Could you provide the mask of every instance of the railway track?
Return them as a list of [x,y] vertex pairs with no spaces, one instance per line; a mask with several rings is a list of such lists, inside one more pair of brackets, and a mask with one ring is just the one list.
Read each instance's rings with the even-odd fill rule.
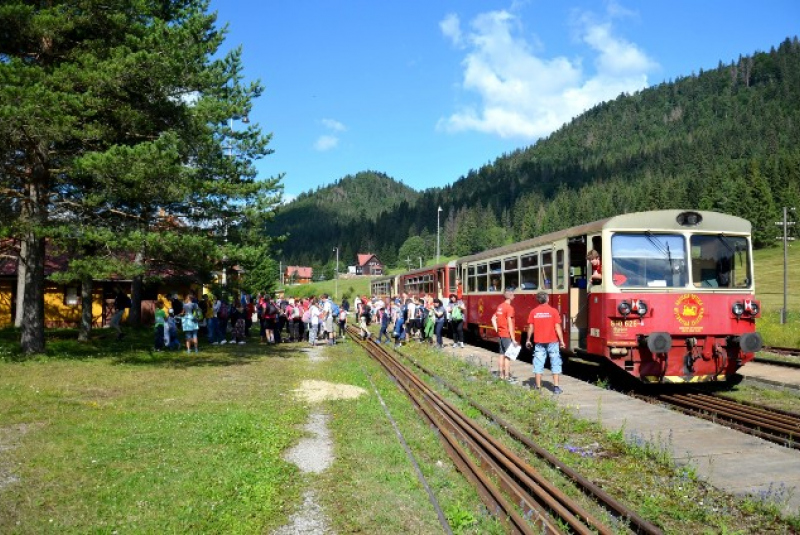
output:
[[775,346],[763,346],[762,351],[774,353],[779,354],[787,355],[800,357],[800,349],[796,348],[783,347]]
[[[588,534],[593,533],[610,534],[616,531],[604,524],[545,478],[529,464],[479,426],[416,375],[385,347],[361,339],[353,327],[347,331],[395,380],[406,393],[422,416],[439,430],[439,436],[457,468],[472,482],[489,511],[493,512],[511,533],[561,533],[564,525],[570,533]],[[558,461],[525,437],[523,441],[534,453],[552,461],[586,493],[622,521],[627,522],[630,529],[636,533],[656,534],[662,532],[658,527],[648,522]],[[518,439],[523,435],[495,417],[501,426]]]
[[640,396],[649,401],[663,403],[690,415],[726,425],[732,428],[793,449],[800,449],[800,415],[732,400],[723,396],[696,392],[677,394],[660,394],[653,396]]

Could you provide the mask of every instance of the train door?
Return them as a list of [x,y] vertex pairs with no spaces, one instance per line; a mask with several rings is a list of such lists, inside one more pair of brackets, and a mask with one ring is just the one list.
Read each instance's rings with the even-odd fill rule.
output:
[[567,242],[563,240],[553,244],[552,287],[551,292],[552,294],[551,303],[559,312],[562,327],[565,333],[569,333],[571,329],[570,314],[570,297],[567,273],[568,253]]
[[587,240],[585,235],[570,237],[568,241],[569,263],[569,329],[565,331],[568,335],[568,347],[573,351],[577,348],[585,349],[588,326],[588,314],[587,305],[588,301],[587,290],[587,274],[586,270]]
[[[587,285],[587,305],[588,329],[585,347],[590,353],[601,354],[605,354],[604,342],[601,336],[605,330],[601,328],[603,319],[603,307],[604,301],[601,294],[604,290],[602,280],[592,283],[591,274],[591,265],[584,255],[583,261],[586,267]],[[601,267],[603,262],[602,235],[595,235],[593,236],[588,236],[587,246],[599,253],[601,261]],[[605,271],[601,268],[601,274]]]

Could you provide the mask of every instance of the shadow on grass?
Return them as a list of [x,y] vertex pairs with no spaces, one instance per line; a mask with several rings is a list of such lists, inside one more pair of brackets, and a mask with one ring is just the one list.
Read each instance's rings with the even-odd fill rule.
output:
[[110,358],[117,364],[186,368],[200,366],[235,366],[247,364],[266,358],[295,358],[301,356],[305,345],[298,344],[262,345],[251,339],[246,345],[233,345],[211,346],[203,342],[206,338],[201,334],[200,353],[187,354],[183,334],[180,332],[181,349],[155,351],[153,343],[154,333],[152,327],[134,328],[123,328],[124,336],[118,341],[115,331],[108,329],[93,329],[89,341],[79,342],[77,329],[47,329],[46,334],[46,348],[44,354],[26,355],[21,350],[19,329],[11,327],[0,329],[0,361],[22,362],[37,360],[80,360]]

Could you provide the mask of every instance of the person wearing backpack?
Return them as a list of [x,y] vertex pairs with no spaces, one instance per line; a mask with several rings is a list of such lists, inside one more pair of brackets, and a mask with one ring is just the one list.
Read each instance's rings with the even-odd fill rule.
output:
[[192,301],[191,294],[187,294],[183,306],[181,325],[184,333],[186,344],[187,354],[191,354],[191,350],[194,346],[194,353],[198,353],[199,349],[197,335],[199,327],[199,320],[202,316],[198,305]]
[[463,301],[457,299],[456,294],[451,294],[449,297],[449,302],[447,308],[447,310],[450,320],[451,335],[453,339],[453,347],[464,347],[464,336],[463,332],[464,314],[465,309]]
[[380,323],[380,328],[378,338],[376,339],[376,343],[381,344],[384,337],[385,337],[387,343],[391,343],[391,338],[387,333],[389,326],[391,322],[391,312],[384,307],[383,309],[379,309],[378,313],[380,317],[379,319]]
[[347,321],[347,310],[342,306],[337,314],[339,331],[338,329],[339,336],[343,339],[345,338],[345,334]]
[[227,331],[230,311],[228,302],[226,297],[220,297],[214,307],[217,317],[217,340],[221,346],[222,345],[227,343]]
[[122,291],[120,287],[115,287],[115,296],[114,305],[115,311],[110,321],[110,325],[117,333],[116,340],[121,340],[124,336],[120,325],[126,309],[131,308],[131,299],[126,293]]

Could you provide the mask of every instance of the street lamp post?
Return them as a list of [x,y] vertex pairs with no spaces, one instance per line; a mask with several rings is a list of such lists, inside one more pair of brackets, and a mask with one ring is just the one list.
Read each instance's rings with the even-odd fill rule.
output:
[[335,299],[338,300],[338,281],[339,259],[339,247],[335,247],[333,250],[336,252],[335,285]]
[[436,263],[438,264],[440,260],[440,215],[443,210],[439,205],[437,212],[437,236],[436,259]]
[[422,257],[420,256],[418,256],[419,263],[419,267],[421,268],[423,267],[422,264]]

